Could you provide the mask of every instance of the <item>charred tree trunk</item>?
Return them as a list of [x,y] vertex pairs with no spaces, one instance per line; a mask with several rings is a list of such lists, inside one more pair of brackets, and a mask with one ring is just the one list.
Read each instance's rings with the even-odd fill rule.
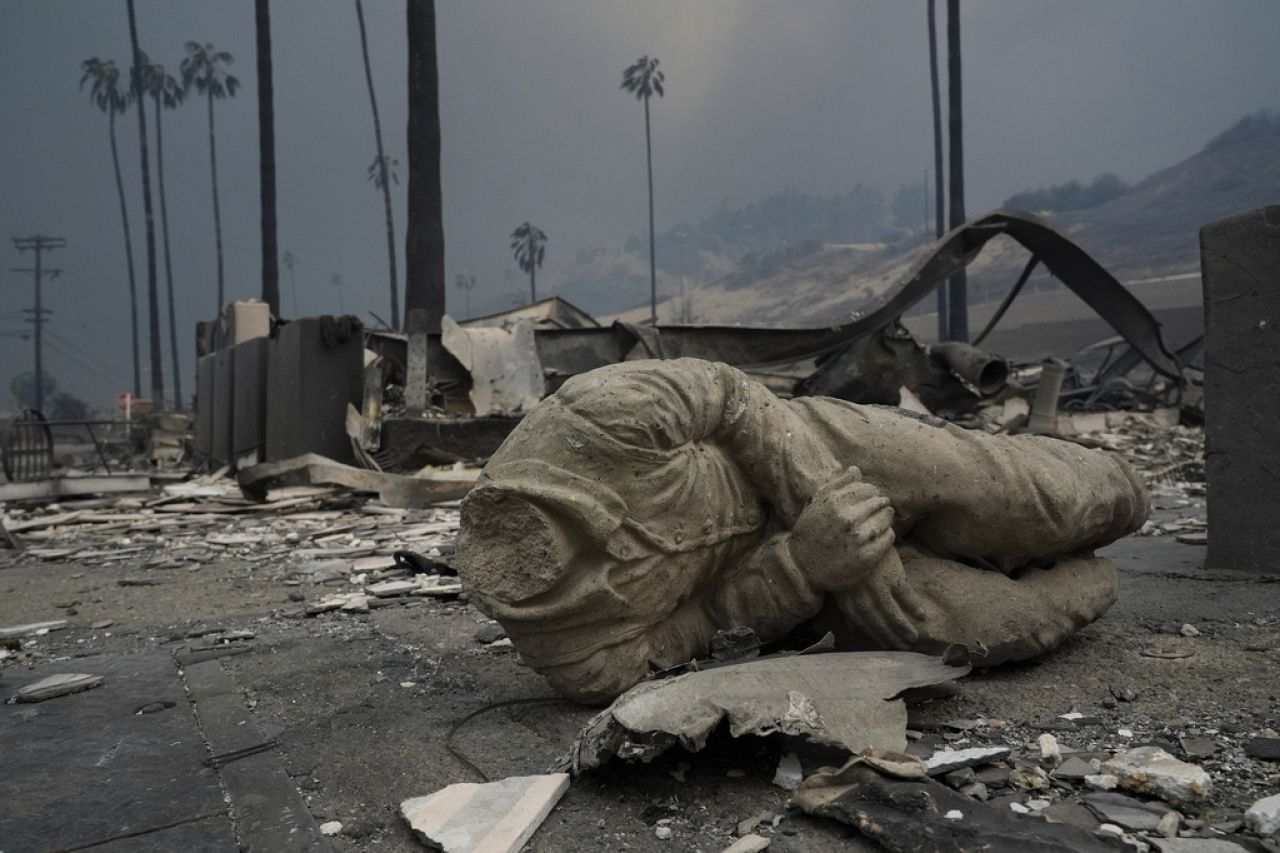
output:
[[141,77],[143,61],[137,35],[134,0],[128,0],[127,5],[133,60],[131,75],[132,90],[137,97],[136,103],[139,127],[139,141],[143,192],[148,281],[148,320],[150,343],[151,398],[155,410],[161,410],[165,407],[161,334],[160,328],[154,218],[151,191],[148,144],[145,117],[145,99],[142,95]]
[[269,0],[255,0],[255,20],[256,24],[260,174],[260,211],[262,254],[262,280],[261,299],[268,304],[273,315],[280,317],[279,271],[277,242],[276,177],[274,135],[274,119]]
[[405,297],[406,321],[410,311],[423,310],[426,329],[438,331],[444,311],[444,243],[440,160],[441,142],[434,0],[407,0],[408,78],[408,220],[406,244],[406,280]]
[[390,312],[392,329],[400,329],[400,306],[399,301],[395,233],[390,186],[390,176],[385,156],[380,124],[380,116],[373,81],[369,56],[362,0],[356,0],[356,6],[364,67],[371,107],[375,135],[376,149],[384,206],[384,213],[389,262],[390,284]]
[[[937,42],[936,0],[927,0],[927,12],[932,110],[934,155],[935,238],[940,238],[945,232],[945,198],[943,164],[943,140]],[[942,342],[948,339],[948,311],[947,286],[944,282],[938,286],[936,293],[937,339]]]
[[[949,126],[950,210],[950,226],[954,229],[965,222],[962,114],[962,92],[959,0],[948,0],[948,18],[947,25],[948,47]],[[950,279],[948,301],[949,305],[948,338],[952,340],[968,342],[967,276],[963,269]]]
[[211,173],[211,181],[214,216],[217,271],[217,301],[215,317],[221,312],[225,297],[224,288],[224,281],[221,224],[217,174],[216,143],[213,94],[211,88],[207,96]]
[[649,246],[650,273],[651,283],[651,325],[656,327],[657,323],[656,312],[656,280],[654,214],[654,199],[651,145],[649,97],[647,94],[644,98],[646,146],[646,154],[648,185]]
[[115,130],[115,107],[108,107],[110,144],[115,178],[119,198],[124,236],[129,286],[131,333],[133,385],[132,392],[135,397],[141,397],[140,360],[138,326],[136,278],[127,206],[120,168]]
[[183,412],[183,397],[181,385],[181,371],[176,326],[176,312],[167,213],[167,203],[163,151],[162,116],[163,107],[159,90],[154,97],[156,112],[157,172],[160,208],[161,231],[165,266],[169,332],[172,370],[174,382],[174,409],[179,412]]

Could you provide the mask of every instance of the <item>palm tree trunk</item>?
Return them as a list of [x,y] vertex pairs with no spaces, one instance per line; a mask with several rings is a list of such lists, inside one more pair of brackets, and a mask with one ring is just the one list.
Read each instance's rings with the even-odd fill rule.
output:
[[[948,19],[947,23],[948,45],[950,202],[950,226],[954,229],[965,222],[962,114],[962,92],[959,0],[948,0]],[[949,297],[949,339],[968,342],[967,276],[963,268],[951,278]]]
[[644,100],[645,116],[646,150],[648,185],[649,243],[651,290],[651,326],[657,326],[656,311],[656,277],[655,254],[654,211],[654,200],[651,145],[649,98],[646,94]]
[[373,120],[379,168],[383,170],[381,174],[386,234],[388,246],[391,305],[391,325],[393,330],[400,328],[398,283],[396,255],[395,233],[388,172],[384,152],[380,123],[380,117],[373,82],[367,44],[366,29],[361,0],[356,0],[356,7],[364,66]]
[[255,0],[255,15],[257,58],[260,174],[260,217],[262,264],[261,297],[275,316],[280,316],[279,270],[277,240],[276,182],[272,64],[269,0]]
[[536,267],[531,264],[530,269],[531,302],[537,302],[536,289]]
[[431,331],[439,330],[445,307],[444,276],[444,240],[440,159],[441,141],[434,0],[407,0],[408,73],[408,222],[406,240],[405,322],[413,325],[412,311],[422,311],[424,325]]
[[[145,99],[139,96],[137,103],[141,168],[143,191],[148,280],[148,320],[150,343],[151,396],[154,410],[165,409],[162,344],[159,314],[159,298],[157,276],[155,231],[145,114]],[[134,0],[127,0],[127,7],[133,56],[132,79],[136,92],[140,94],[142,54],[138,44]]]
[[183,396],[181,386],[181,373],[176,326],[176,314],[167,213],[167,204],[163,152],[162,119],[163,106],[158,91],[155,97],[156,119],[157,172],[160,207],[161,230],[165,267],[171,359],[174,384],[174,395],[175,411],[183,412]]
[[210,150],[212,194],[215,225],[215,234],[217,269],[217,303],[215,311],[215,317],[221,312],[224,302],[224,281],[222,240],[217,173],[214,109],[213,96],[211,91],[208,96],[208,119]]
[[[936,0],[927,0],[927,14],[932,108],[934,155],[935,237],[940,238],[945,232],[945,197],[943,167],[943,141],[937,45]],[[946,283],[939,283],[936,293],[937,339],[942,342],[948,339],[948,307]]]
[[120,168],[115,131],[115,114],[114,107],[108,107],[110,144],[115,177],[120,205],[124,236],[129,284],[132,356],[133,382],[133,397],[141,397],[140,360],[138,330],[136,281],[130,229],[126,200]]

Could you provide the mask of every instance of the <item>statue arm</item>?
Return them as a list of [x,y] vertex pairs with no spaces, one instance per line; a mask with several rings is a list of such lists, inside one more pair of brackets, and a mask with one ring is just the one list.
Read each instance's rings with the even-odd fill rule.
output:
[[845,472],[847,468],[800,412],[737,369],[719,364],[717,395],[712,397],[719,414],[714,424],[713,437],[723,447],[784,524],[789,528],[796,523],[805,507],[820,490]]

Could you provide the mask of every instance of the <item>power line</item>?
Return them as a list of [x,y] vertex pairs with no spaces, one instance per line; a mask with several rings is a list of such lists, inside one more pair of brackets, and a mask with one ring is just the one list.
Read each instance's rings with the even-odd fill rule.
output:
[[44,275],[55,279],[62,271],[57,269],[43,269],[43,253],[65,247],[67,241],[61,237],[50,237],[46,235],[37,234],[29,237],[16,237],[11,239],[18,252],[33,251],[35,264],[33,268],[11,268],[12,271],[32,274],[34,289],[34,308],[29,311],[31,315],[29,322],[34,326],[34,360],[35,364],[34,401],[36,411],[42,410],[44,401],[43,350],[43,327],[50,312],[42,308],[42,287]]
[[48,342],[49,348],[81,368],[95,375],[99,378],[114,383],[121,383],[127,385],[127,381],[118,376],[112,376],[93,364],[86,361],[50,341]]

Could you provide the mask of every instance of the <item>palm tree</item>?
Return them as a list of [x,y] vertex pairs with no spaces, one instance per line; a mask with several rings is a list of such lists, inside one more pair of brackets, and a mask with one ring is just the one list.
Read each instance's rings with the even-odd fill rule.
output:
[[385,224],[388,248],[390,279],[391,307],[391,325],[393,329],[400,329],[395,233],[390,191],[390,182],[398,182],[393,167],[399,164],[384,154],[379,112],[373,82],[367,42],[362,0],[356,0],[356,8],[365,74],[372,113],[376,146],[376,156],[369,168],[369,176],[376,188],[381,190],[383,196]]
[[142,75],[147,62],[146,57],[139,47],[134,0],[127,0],[127,11],[133,59],[131,70],[130,96],[137,99],[137,110],[139,130],[140,166],[142,177],[148,280],[148,321],[150,344],[151,397],[155,408],[160,411],[165,407],[162,346],[159,313],[159,297],[157,280],[155,227],[152,201],[148,143],[145,119],[146,112],[142,84]]
[[[948,48],[950,208],[950,226],[954,229],[965,222],[962,113],[961,53],[959,0],[948,0],[948,15],[947,26]],[[950,280],[948,330],[950,340],[968,342],[967,279],[963,266]]]
[[185,97],[185,92],[179,82],[171,75],[167,74],[162,64],[148,64],[143,66],[142,79],[142,91],[153,98],[156,118],[156,154],[162,240],[168,305],[168,318],[171,358],[174,383],[175,411],[183,411],[183,399],[176,322],[176,314],[167,213],[167,202],[163,150],[162,116],[165,109],[174,109],[182,103]]
[[298,316],[298,305],[294,269],[299,260],[295,254],[290,250],[286,250],[281,259],[282,262],[287,269],[289,273],[293,305],[293,313],[295,317]]
[[658,70],[659,59],[643,56],[624,70],[621,88],[632,94],[644,103],[649,212],[649,243],[651,290],[651,324],[656,326],[656,280],[653,185],[649,99],[655,94],[661,98],[664,94],[664,73]]
[[[935,236],[940,239],[945,232],[945,218],[944,210],[945,200],[943,166],[943,143],[937,46],[936,0],[927,0],[927,24],[929,48],[934,150]],[[938,341],[948,340],[947,327],[947,284],[940,283],[936,292],[937,334]]]
[[520,269],[530,275],[531,302],[537,302],[536,279],[536,269],[542,265],[548,235],[526,220],[512,232],[510,246]]
[[234,60],[229,52],[217,52],[209,42],[203,45],[193,41],[185,43],[188,56],[182,62],[180,68],[185,89],[189,91],[194,86],[199,94],[207,97],[212,193],[214,213],[217,266],[217,309],[220,313],[224,300],[224,283],[222,241],[217,173],[214,100],[233,97],[240,84],[237,78],[227,73],[226,69]]
[[471,292],[476,285],[477,280],[475,275],[464,271],[455,275],[455,282],[456,286],[464,291],[465,295],[465,316],[470,318],[471,310]]
[[[435,0],[406,0],[408,118],[407,127],[408,166],[406,252],[405,323],[411,330],[417,326],[432,331],[439,329],[445,306],[445,275],[441,172],[441,133],[437,58]],[[416,322],[414,310],[422,312]]]
[[127,106],[127,95],[120,87],[119,69],[114,61],[92,57],[81,62],[82,76],[79,87],[83,90],[86,81],[91,83],[90,101],[108,115],[110,147],[123,227],[129,286],[132,345],[133,393],[136,398],[141,396],[140,366],[138,332],[136,282],[127,205],[121,175],[115,131],[115,117],[123,113]]

